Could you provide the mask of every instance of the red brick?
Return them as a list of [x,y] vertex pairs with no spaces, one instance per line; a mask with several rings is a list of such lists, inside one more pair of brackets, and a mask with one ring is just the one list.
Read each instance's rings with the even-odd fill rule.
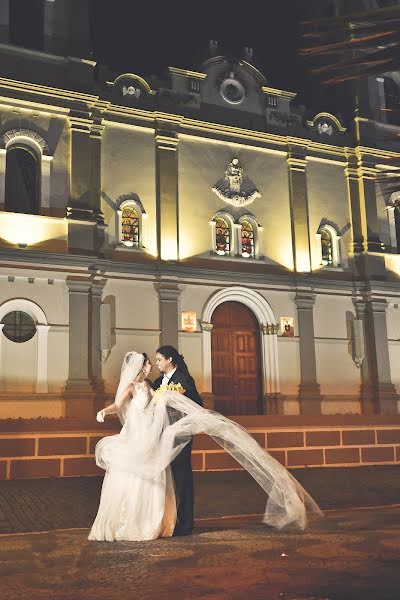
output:
[[60,459],[33,459],[31,460],[15,460],[11,461],[11,479],[31,478],[60,477]]
[[377,430],[377,443],[380,444],[395,444],[400,443],[400,429],[395,429],[393,430]]
[[205,453],[205,470],[214,470],[237,469],[242,469],[241,465],[230,455],[224,452],[217,453]]
[[10,439],[0,439],[0,456],[3,457],[34,456],[35,441],[34,438],[14,438]]
[[376,447],[374,448],[362,448],[361,450],[362,462],[394,462],[394,447]]
[[89,454],[94,455],[95,451],[95,448],[96,444],[105,436],[97,436],[95,437],[90,437],[89,442]]
[[294,466],[323,465],[323,449],[306,449],[304,450],[289,450],[287,454],[288,456],[287,463],[288,467]]
[[43,438],[39,439],[39,449],[38,454],[47,456],[54,455],[86,454],[86,438],[82,437],[51,437],[47,438]]
[[265,433],[252,432],[250,434],[257,442],[262,448],[265,448],[266,446],[266,440]]
[[0,461],[0,479],[6,479],[6,461]]
[[340,448],[336,449],[326,449],[325,454],[326,464],[342,464],[359,463],[360,459],[359,448]]
[[342,432],[343,445],[371,445],[375,444],[375,434],[374,430],[347,430]]
[[204,434],[194,435],[193,442],[193,450],[208,450],[213,449],[211,450],[221,449],[221,446],[214,441],[211,437]]
[[64,476],[81,476],[100,475],[104,475],[105,471],[97,466],[93,458],[85,457],[80,458],[68,458],[64,459]]
[[196,471],[199,471],[203,470],[203,454],[201,453],[192,453],[191,455],[191,459],[192,469]]
[[300,447],[304,447],[304,441],[303,432],[272,432],[267,434],[267,448],[279,448]]
[[306,432],[306,446],[336,446],[340,445],[340,431],[323,430],[325,431],[310,431]]
[[286,462],[285,453],[284,451],[269,451],[269,454],[284,466],[286,466]]

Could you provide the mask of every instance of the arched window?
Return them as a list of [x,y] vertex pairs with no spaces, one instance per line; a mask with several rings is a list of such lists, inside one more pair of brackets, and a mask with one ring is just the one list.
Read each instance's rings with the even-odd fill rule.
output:
[[122,215],[121,219],[122,223],[122,242],[125,246],[130,247],[139,247],[140,234],[140,222],[139,215],[137,211],[134,207],[130,205],[126,205],[122,210]]
[[325,266],[333,266],[333,241],[331,233],[324,227],[321,232],[321,245],[322,259],[321,263]]
[[242,256],[247,258],[250,257],[255,258],[255,241],[254,228],[251,222],[247,220],[243,220],[241,223],[241,252]]
[[398,86],[391,76],[385,76],[384,79],[385,108],[386,122],[395,125],[400,125],[400,91]]
[[22,144],[14,144],[7,150],[6,161],[5,194],[5,210],[11,212],[31,214],[39,214],[40,198],[39,186],[40,182],[40,167],[38,157],[33,149]]
[[230,239],[231,238],[230,229],[228,222],[225,218],[219,216],[215,218],[215,243],[216,253],[219,255],[229,255],[231,250],[231,246]]
[[136,194],[121,196],[117,201],[118,208],[115,214],[115,231],[117,246],[121,249],[130,250],[143,249],[147,246],[146,241],[146,222],[147,216],[142,203]]

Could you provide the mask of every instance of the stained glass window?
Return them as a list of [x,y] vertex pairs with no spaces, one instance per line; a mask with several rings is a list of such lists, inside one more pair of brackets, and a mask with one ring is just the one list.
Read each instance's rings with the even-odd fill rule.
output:
[[131,206],[125,206],[122,211],[122,242],[125,246],[132,247],[138,247],[139,243],[140,225],[138,212]]
[[254,257],[255,253],[254,240],[254,230],[252,224],[248,221],[243,221],[241,225],[241,233],[242,255],[244,257]]
[[1,322],[5,325],[2,330],[6,338],[14,342],[21,343],[25,342],[31,339],[36,334],[36,326],[30,315],[21,311],[13,311],[4,316]]
[[230,232],[228,223],[225,219],[221,217],[217,217],[215,221],[216,223],[216,253],[220,255],[230,254]]
[[322,260],[322,264],[326,266],[333,266],[333,243],[332,236],[326,228],[321,231],[321,238]]

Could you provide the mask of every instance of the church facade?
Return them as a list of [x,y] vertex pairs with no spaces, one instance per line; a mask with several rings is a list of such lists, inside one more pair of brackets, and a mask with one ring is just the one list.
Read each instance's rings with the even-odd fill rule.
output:
[[81,30],[72,39],[58,16],[74,19],[75,2],[41,2],[43,33],[40,49],[24,48],[18,37],[18,18],[11,13],[12,2],[0,2],[0,418],[91,417],[115,392],[124,353],[132,349],[153,355],[160,344],[173,344],[184,355],[206,404],[226,414],[397,414],[400,389],[400,192],[386,191],[376,174],[392,171],[393,158],[399,158],[398,125],[387,122],[384,110],[386,77],[397,87],[396,73],[362,82],[354,96],[354,116],[348,120],[322,111],[312,114],[296,103],[296,93],[275,88],[254,65],[249,47],[237,61],[223,55],[216,43],[210,43],[210,54],[196,71],[170,66],[167,79],[146,78],[136,73],[115,73],[91,60],[87,43],[87,2],[79,2]]

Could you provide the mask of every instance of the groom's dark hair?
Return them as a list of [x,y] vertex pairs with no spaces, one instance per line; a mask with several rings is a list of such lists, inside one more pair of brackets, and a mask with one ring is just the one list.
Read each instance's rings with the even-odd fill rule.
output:
[[157,349],[156,353],[160,354],[166,359],[171,358],[173,365],[177,367],[181,371],[187,375],[189,375],[188,368],[184,360],[184,358],[177,350],[177,349],[170,345],[163,345]]

